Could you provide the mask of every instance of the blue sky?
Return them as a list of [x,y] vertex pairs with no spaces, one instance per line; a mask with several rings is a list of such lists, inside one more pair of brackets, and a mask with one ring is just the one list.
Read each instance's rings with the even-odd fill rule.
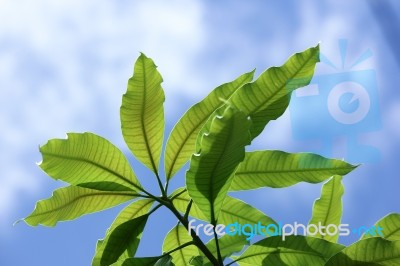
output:
[[[37,147],[52,138],[63,138],[67,132],[94,132],[109,139],[127,154],[142,182],[151,186],[154,192],[157,184],[149,177],[148,172],[131,157],[120,133],[119,108],[134,61],[141,52],[154,59],[164,79],[163,85],[167,99],[165,104],[168,132],[187,108],[198,101],[216,86],[256,67],[258,76],[267,67],[281,64],[293,53],[321,43],[322,52],[337,69],[320,62],[313,84],[321,89],[325,77],[339,73],[354,73],[346,77],[358,79],[354,72],[367,70],[375,73],[369,97],[378,112],[356,131],[333,120],[321,125],[321,134],[314,139],[309,138],[311,129],[293,126],[298,122],[296,114],[322,114],[328,104],[322,93],[318,102],[323,104],[314,108],[295,100],[288,111],[277,121],[270,124],[262,135],[255,140],[251,149],[279,149],[292,152],[314,151],[364,164],[345,178],[344,214],[343,221],[355,227],[372,225],[376,220],[390,212],[400,212],[398,188],[400,184],[398,162],[400,155],[400,91],[398,87],[400,79],[399,24],[400,5],[396,0],[344,1],[188,1],[52,1],[0,0],[0,261],[0,265],[89,265],[94,251],[96,240],[103,237],[105,231],[121,207],[81,218],[73,222],[61,223],[54,228],[32,228],[22,223],[12,227],[13,222],[28,215],[33,209],[36,201],[50,196],[53,189],[65,185],[46,176],[35,164],[42,159]],[[319,196],[321,185],[302,184],[282,190],[264,189],[236,195],[258,207],[276,220],[284,222],[308,222],[313,201]],[[151,219],[138,255],[154,255],[160,253],[163,236],[175,223],[168,211],[160,211],[161,218]],[[342,59],[338,43],[341,39],[347,41],[346,56]],[[182,170],[171,185],[175,188],[184,183]],[[366,51],[370,51],[370,57],[355,66],[350,67]],[[351,157],[349,151],[364,151],[359,147],[372,147],[374,153],[353,152]],[[353,137],[361,146],[349,145],[348,137]],[[356,237],[348,237],[340,241],[348,244]],[[331,134],[339,126],[340,133]]]

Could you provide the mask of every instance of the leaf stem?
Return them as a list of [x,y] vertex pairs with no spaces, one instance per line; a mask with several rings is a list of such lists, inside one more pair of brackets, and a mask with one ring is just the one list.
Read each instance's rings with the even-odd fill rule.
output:
[[190,229],[188,223],[189,225],[188,219],[185,219],[177,210],[172,203],[172,202],[169,198],[165,205],[176,217],[182,224],[190,233],[194,243],[203,253],[210,261],[213,265],[224,265],[218,261],[211,252],[206,246],[200,238],[195,234],[194,230]]
[[167,256],[174,252],[175,252],[186,247],[191,245],[195,245],[195,241],[189,241],[191,242],[187,242],[179,246],[178,247],[171,250],[163,254],[161,257]]
[[214,237],[216,245],[217,254],[218,256],[218,260],[220,265],[223,265],[223,261],[220,250],[219,241],[218,236],[216,232],[216,225],[214,225],[213,228]]

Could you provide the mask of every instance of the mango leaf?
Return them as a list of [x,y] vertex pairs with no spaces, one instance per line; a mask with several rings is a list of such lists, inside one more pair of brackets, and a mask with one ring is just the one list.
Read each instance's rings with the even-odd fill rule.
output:
[[202,256],[195,256],[197,257],[193,257],[190,262],[190,265],[199,266],[203,266],[204,264],[204,257]]
[[[181,225],[178,225],[171,229],[165,238],[162,249],[164,253],[171,251],[176,248],[182,245],[192,241],[192,237],[189,234],[185,227]],[[185,247],[170,254],[172,258],[172,262],[177,265],[190,265],[190,261],[192,257],[200,255],[196,246],[190,245]]]
[[126,258],[133,257],[138,247],[144,227],[147,221],[148,213],[153,202],[151,199],[142,199],[132,203],[121,211],[113,223],[107,231],[104,239],[99,241],[98,241],[95,255],[92,261],[92,266],[98,266],[109,265],[115,262]]
[[364,239],[376,236],[381,236],[386,239],[391,241],[400,240],[400,214],[396,213],[391,213],[384,217],[375,224],[374,227],[370,228],[367,232],[362,235],[361,239]]
[[121,151],[107,140],[101,137],[91,133],[67,133],[67,139],[53,139],[40,148],[43,158],[40,166],[50,177],[64,181],[73,185],[105,191],[129,191],[142,189],[126,158]]
[[[236,91],[228,101],[230,105],[240,110],[252,119],[252,126],[250,130],[252,140],[258,136],[269,122],[278,118],[283,114],[289,105],[291,92],[298,88],[303,87],[309,84],[313,76],[315,67],[319,60],[319,44],[317,46],[295,54],[289,58],[285,64],[279,67],[272,67],[263,72],[254,82],[245,84]],[[209,124],[205,124],[199,134],[201,135],[205,132],[209,131]],[[196,147],[200,143],[196,141]]]
[[103,210],[125,202],[134,198],[135,196],[128,192],[111,192],[94,190],[75,186],[69,186],[55,190],[50,198],[44,200],[38,201],[34,210],[29,216],[24,219],[26,223],[32,226],[36,226],[40,224],[47,226],[55,226],[58,221],[66,221],[75,219],[83,215]]
[[263,187],[281,188],[291,186],[300,182],[317,183],[324,181],[334,175],[345,175],[358,167],[341,160],[329,159],[323,157],[319,155],[308,153],[294,153],[292,154],[280,151],[272,150],[265,151],[247,152],[245,158],[236,171],[230,189],[231,191],[255,189]]
[[169,254],[168,256],[151,257],[133,258],[129,258],[124,260],[120,260],[113,264],[111,265],[114,266],[175,266],[172,262],[172,258]]
[[[227,195],[221,209],[219,218],[217,223],[227,225],[236,223],[243,224],[256,224],[260,222],[263,225],[273,224],[277,224],[274,220],[264,214],[264,213],[248,204],[238,199],[228,196]],[[185,212],[190,200],[188,193],[183,188],[179,188],[171,194],[171,197],[174,197],[173,202],[174,205],[177,210],[183,213]],[[193,204],[189,215],[194,218],[205,221],[207,219],[198,207],[194,204]]]
[[201,150],[197,153],[192,155],[189,169],[186,174],[186,184],[189,195],[211,223],[215,223],[223,202],[230,186],[232,175],[238,165],[244,158],[245,148],[250,142],[249,130],[251,123],[244,114],[231,107],[227,107],[222,113],[217,113],[214,119],[210,121],[210,131],[201,136]]
[[227,100],[234,92],[244,84],[249,82],[253,79],[254,71],[246,73],[231,82],[220,85],[201,101],[196,104],[187,110],[187,112],[182,116],[173,129],[168,139],[165,154],[165,171],[168,180],[188,161],[195,150],[195,141],[200,130],[214,111],[226,103],[220,99]]
[[[235,236],[228,235],[226,234],[218,239],[221,256],[223,260],[228,257],[232,255],[233,253],[240,252],[244,247],[244,246],[249,244],[249,241],[247,241],[245,236],[233,235]],[[212,252],[215,257],[217,257],[217,251],[215,239],[212,239],[206,243],[207,248]],[[204,265],[209,266],[213,266],[213,265],[205,256],[204,258]]]
[[161,86],[162,78],[158,71],[152,59],[148,58],[143,54],[141,54],[135,64],[133,77],[129,78],[127,92],[123,96],[120,112],[122,131],[125,141],[135,157],[145,165],[156,173],[158,173],[158,167],[160,159],[162,147],[164,130],[164,112],[163,105],[165,98],[163,90]]
[[285,64],[279,67],[271,67],[261,74],[254,82],[245,84],[229,99],[229,103],[251,117],[252,121],[251,135],[253,140],[259,134],[260,134],[269,121],[276,119],[282,115],[288,106],[291,92],[296,89],[305,86],[309,84],[313,76],[315,67],[319,61],[319,44],[317,46],[295,54],[289,58]]
[[[328,182],[324,184],[322,188],[321,197],[314,202],[313,211],[312,217],[309,224],[313,224],[319,227],[326,227],[324,232],[317,232],[317,234],[312,236],[324,239],[331,242],[337,242],[339,235],[337,231],[336,231],[341,221],[342,211],[342,197],[344,192],[344,188],[342,182],[342,176],[333,176]],[[330,225],[335,225],[334,231]]]
[[326,264],[328,266],[334,266],[338,265],[343,266],[349,266],[358,265],[373,266],[400,265],[400,241],[391,241],[378,237],[374,237],[361,240],[351,245],[346,248],[341,252],[332,257]]
[[250,245],[248,249],[235,260],[239,266],[260,265],[265,265],[284,266],[288,265],[299,266],[312,266],[324,265],[329,258],[343,249],[343,246],[338,244],[326,241],[322,239],[302,236],[296,236],[292,235],[287,237],[283,241],[281,236],[277,236],[269,237]]

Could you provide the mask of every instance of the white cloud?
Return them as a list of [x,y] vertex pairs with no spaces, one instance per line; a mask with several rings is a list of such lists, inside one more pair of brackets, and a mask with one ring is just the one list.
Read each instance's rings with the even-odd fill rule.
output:
[[37,160],[37,144],[45,142],[49,137],[63,137],[66,130],[77,131],[90,130],[94,128],[109,132],[120,138],[118,117],[121,93],[125,90],[127,78],[131,75],[133,62],[141,50],[154,59],[164,77],[167,97],[171,97],[179,92],[190,96],[194,93],[190,91],[180,91],[187,83],[194,83],[199,89],[202,83],[194,77],[195,71],[194,57],[203,44],[202,7],[199,1],[137,1],[133,3],[118,4],[112,1],[52,1],[46,0],[34,1],[20,0],[6,1],[2,0],[1,4],[0,45],[0,135],[1,157],[0,166],[2,173],[0,179],[0,215],[3,221],[9,222],[10,216],[15,207],[18,193],[35,191],[40,183],[34,173],[29,172],[21,157],[27,154]]

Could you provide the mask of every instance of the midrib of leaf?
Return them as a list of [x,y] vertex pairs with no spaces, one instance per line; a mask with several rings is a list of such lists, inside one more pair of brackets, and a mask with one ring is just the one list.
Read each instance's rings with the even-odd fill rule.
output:
[[381,262],[386,261],[395,260],[400,258],[400,255],[396,255],[398,256],[391,256],[379,259],[376,259],[368,262]]
[[[176,236],[178,244],[178,246],[181,246],[182,245],[181,240],[179,234],[179,228],[177,225],[176,230]],[[180,253],[182,258],[184,258],[184,252],[183,254],[183,249],[179,249],[179,253]],[[186,259],[183,259],[183,261],[185,264],[186,266],[187,264],[185,260]]]
[[[329,201],[329,203],[327,211],[328,214],[324,216],[324,225],[326,225],[328,220],[328,215],[329,217],[331,212],[332,206],[332,200],[335,189],[335,179],[332,179],[333,184],[332,187],[330,194]],[[322,235],[323,240],[326,236],[327,235]]]
[[252,254],[241,257],[234,261],[236,261],[236,262],[244,259],[253,257],[258,256],[262,256],[266,254],[276,253],[278,251],[279,253],[288,254],[289,254],[310,255],[316,257],[326,260],[326,258],[322,255],[318,253],[309,252],[305,251],[291,250],[284,250],[284,251],[279,248],[275,248],[277,249],[266,252],[252,253]]
[[354,167],[336,167],[332,168],[309,168],[305,169],[287,170],[273,170],[253,171],[242,171],[242,173],[239,169],[235,174],[235,176],[241,175],[252,174],[257,174],[276,173],[294,173],[301,172],[320,171],[339,170],[347,170],[352,168]]
[[[258,111],[269,103],[274,97],[275,96],[286,86],[284,85],[283,85],[278,88],[280,89],[278,89],[272,93],[272,97],[269,97],[264,103],[260,105],[252,112],[253,114],[258,112]],[[314,51],[309,58],[304,62],[306,63],[301,64],[301,67],[296,70],[295,73],[290,76],[289,79],[292,78],[298,74],[303,68],[315,55]],[[276,100],[274,101],[276,101],[280,99],[280,98]]]
[[45,214],[51,213],[55,211],[57,211],[66,207],[67,206],[71,205],[77,201],[81,199],[86,197],[99,196],[110,196],[114,195],[131,196],[135,196],[134,194],[130,193],[123,193],[103,192],[105,193],[100,192],[99,193],[95,193],[86,195],[82,195],[77,197],[65,204],[56,208],[51,208],[53,209],[49,210],[35,214],[30,215],[29,218],[35,217],[37,216],[41,216]]
[[147,94],[146,92],[147,84],[147,78],[146,74],[147,70],[146,69],[144,60],[142,58],[141,62],[143,67],[143,80],[145,90],[144,88],[143,92],[143,101],[141,105],[141,125],[143,135],[145,139],[145,143],[148,154],[149,155],[152,166],[155,173],[158,174],[158,170],[155,164],[154,160],[148,141],[146,126],[144,119],[144,117],[145,109],[144,111]]
[[84,162],[95,166],[110,173],[127,182],[131,185],[140,190],[141,192],[142,190],[142,188],[137,185],[127,178],[114,171],[95,162],[87,159],[78,157],[56,154],[48,152],[43,152],[42,150],[42,155],[46,155],[55,157],[63,159],[71,160],[80,162]]
[[[215,219],[214,206],[214,202],[215,202],[213,190],[214,187],[213,178],[210,178],[210,180],[209,184],[211,188],[210,190],[211,210],[211,223],[215,225],[216,221]],[[215,171],[219,165],[223,157],[225,157],[225,153],[226,149],[224,149],[224,151],[218,159],[217,163],[214,165],[212,173],[214,174]],[[228,143],[229,143],[232,137],[232,134],[228,134],[228,136],[225,141],[224,143],[224,147],[226,147]],[[234,122],[230,123],[229,124],[229,129],[232,129],[233,125],[231,124],[234,123]],[[218,115],[217,117],[214,119],[218,119]],[[230,131],[231,130],[227,131],[230,132]]]
[[[210,117],[211,116],[205,116],[201,121],[201,122],[196,125],[193,130],[189,131],[190,133],[191,134],[187,134],[182,145],[179,146],[178,150],[175,154],[173,158],[171,166],[167,176],[168,180],[170,178],[178,157],[182,150],[184,146],[190,137],[192,133],[196,131],[199,127],[203,126],[205,123]],[[226,103],[222,102],[221,105],[214,109],[217,109],[224,105]],[[230,98],[240,87],[236,89],[228,98]]]
[[400,231],[400,228],[397,229],[386,235],[383,237],[387,238]]
[[190,137],[192,133],[196,131],[202,124],[203,126],[206,120],[210,117],[205,117],[194,129],[190,131],[190,134],[186,134],[188,135],[184,138],[184,140],[183,144],[179,146],[178,150],[175,154],[173,159],[172,162],[170,169],[167,176],[168,180],[170,178],[175,165],[178,157],[187,141]]

